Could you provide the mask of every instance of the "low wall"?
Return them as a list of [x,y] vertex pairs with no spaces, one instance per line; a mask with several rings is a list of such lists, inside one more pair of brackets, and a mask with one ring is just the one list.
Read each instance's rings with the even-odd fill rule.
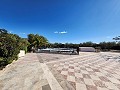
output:
[[95,48],[91,47],[79,47],[79,50],[82,52],[95,52]]
[[20,50],[20,53],[18,55],[19,58],[22,57],[26,56],[25,55],[25,51],[24,50]]

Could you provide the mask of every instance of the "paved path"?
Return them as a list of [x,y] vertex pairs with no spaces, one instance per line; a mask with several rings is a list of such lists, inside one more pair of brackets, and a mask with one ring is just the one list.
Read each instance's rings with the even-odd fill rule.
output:
[[115,53],[80,53],[80,55],[69,55],[53,54],[37,53],[39,54],[32,53],[28,53],[25,57],[21,58],[18,60],[7,66],[4,70],[0,71],[0,90],[120,90],[120,61],[119,63],[120,58],[119,54]]
[[[64,90],[120,90],[120,61],[119,63],[120,57],[119,53],[80,53],[80,55],[72,56],[52,55],[48,54],[39,54],[43,60],[47,65],[54,76]],[[57,57],[57,56],[62,57],[57,60],[54,60]],[[51,59],[51,61],[48,61],[51,57],[53,60]]]
[[36,55],[37,54],[31,53],[32,54],[28,53],[30,54],[26,54],[26,56],[22,58],[21,58],[18,60],[9,65],[2,71],[0,71],[0,90],[51,90],[47,80],[45,76],[39,61]]

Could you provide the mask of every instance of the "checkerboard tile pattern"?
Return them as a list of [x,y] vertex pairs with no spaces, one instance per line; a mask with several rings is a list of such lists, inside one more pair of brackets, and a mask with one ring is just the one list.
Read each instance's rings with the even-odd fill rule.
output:
[[95,56],[80,58],[73,60],[65,61],[61,61],[57,63],[54,63],[54,66],[52,67],[56,68],[59,73],[73,86],[75,90],[120,90],[120,63],[119,63],[114,60],[109,60],[107,61],[99,56],[100,55],[95,55]]

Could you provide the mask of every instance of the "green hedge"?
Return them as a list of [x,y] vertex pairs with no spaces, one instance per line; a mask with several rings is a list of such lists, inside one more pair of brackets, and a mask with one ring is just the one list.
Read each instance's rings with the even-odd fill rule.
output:
[[28,43],[27,40],[20,38],[18,35],[14,34],[4,33],[4,29],[2,32],[0,30],[0,68],[2,66],[6,66],[6,65],[11,63],[13,60],[17,60],[18,59],[18,55],[21,49],[26,51],[27,53],[27,47]]

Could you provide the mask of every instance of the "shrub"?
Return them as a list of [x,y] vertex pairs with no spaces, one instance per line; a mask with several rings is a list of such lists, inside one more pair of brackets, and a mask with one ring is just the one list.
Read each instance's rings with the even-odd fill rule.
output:
[[28,50],[27,49],[28,45],[29,47],[29,41],[28,43],[27,39],[25,39],[21,38],[20,43],[20,50],[25,50],[25,52],[26,54]]
[[6,66],[6,65],[11,63],[13,60],[17,60],[18,59],[18,55],[20,51],[20,49],[25,50],[27,53],[27,49],[26,49],[28,44],[27,40],[25,40],[19,37],[18,35],[14,34],[10,34],[5,31],[7,30],[1,29],[0,30],[0,68],[2,66]]

